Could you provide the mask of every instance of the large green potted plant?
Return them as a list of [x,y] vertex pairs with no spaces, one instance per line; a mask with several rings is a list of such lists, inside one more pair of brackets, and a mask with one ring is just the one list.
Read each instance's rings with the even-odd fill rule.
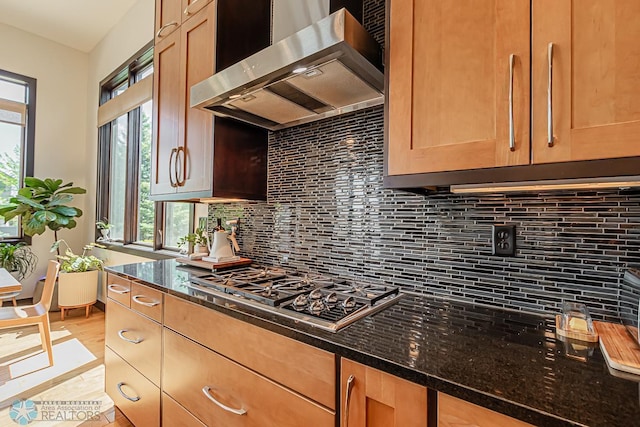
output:
[[58,306],[61,311],[61,319],[64,320],[64,313],[66,309],[85,307],[87,316],[88,316],[90,308],[97,300],[99,271],[103,270],[104,264],[102,260],[87,253],[95,247],[100,247],[104,248],[104,246],[93,243],[84,246],[81,254],[77,255],[72,251],[64,240],[58,240],[51,246],[51,252],[55,251],[59,251],[59,246],[63,243],[66,247],[64,254],[56,256],[60,261],[60,272],[58,278]]
[[0,206],[0,214],[7,221],[19,216],[25,235],[30,236],[43,234],[47,228],[54,232],[54,240],[58,241],[57,231],[64,228],[69,229],[76,227],[76,219],[82,215],[82,211],[78,208],[69,205],[73,200],[73,195],[86,193],[85,189],[78,187],[74,187],[72,182],[64,184],[62,179],[40,179],[32,177],[26,177],[24,181],[24,187],[19,190],[17,195],[11,198],[7,205]]
[[13,274],[18,281],[22,280],[33,272],[37,263],[37,256],[32,252],[30,247],[23,242],[18,243],[0,243],[0,267],[4,268],[8,271]]

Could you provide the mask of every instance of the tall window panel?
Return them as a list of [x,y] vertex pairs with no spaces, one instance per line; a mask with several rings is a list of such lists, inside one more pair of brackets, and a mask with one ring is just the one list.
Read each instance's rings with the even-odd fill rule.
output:
[[108,220],[112,226],[110,234],[112,239],[123,241],[125,236],[124,230],[127,181],[128,143],[129,139],[128,130],[129,126],[128,119],[128,114],[124,114],[111,123],[110,167],[109,178],[109,199]]
[[101,85],[101,104],[99,108],[99,145],[97,219],[107,219],[111,226],[110,235],[111,239],[124,244],[136,244],[158,249],[163,248],[178,250],[177,241],[193,229],[193,205],[189,203],[159,203],[150,200],[152,131],[152,109],[153,51],[150,45],[104,80]]
[[[24,177],[33,175],[33,157],[35,118],[36,80],[29,77],[16,74],[0,69],[0,205],[7,203],[11,197],[15,196],[22,185]],[[15,218],[7,222],[0,218],[0,240],[6,241],[23,239],[19,218]]]
[[151,138],[152,102],[150,101],[141,106],[141,117],[139,155],[138,186],[138,212],[139,220],[137,226],[137,241],[149,245],[153,244],[154,239],[155,211],[155,203],[149,199],[150,195],[151,171],[151,147],[152,143]]

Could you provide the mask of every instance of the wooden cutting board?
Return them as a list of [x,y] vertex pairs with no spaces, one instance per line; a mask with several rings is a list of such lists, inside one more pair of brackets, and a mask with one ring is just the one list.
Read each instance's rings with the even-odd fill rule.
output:
[[252,260],[247,258],[240,258],[239,260],[233,261],[216,263],[199,260],[194,260],[186,258],[177,258],[176,261],[180,263],[200,268],[208,269],[213,271],[218,270],[235,267],[250,265],[252,262]]
[[640,376],[640,345],[624,325],[606,322],[594,321],[594,325],[598,333],[602,352],[610,366],[614,369],[635,374]]

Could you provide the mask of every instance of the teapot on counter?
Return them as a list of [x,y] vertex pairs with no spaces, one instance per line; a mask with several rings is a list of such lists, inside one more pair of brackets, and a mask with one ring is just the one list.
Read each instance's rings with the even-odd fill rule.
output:
[[235,255],[231,245],[231,241],[228,232],[222,230],[212,232],[213,236],[213,243],[207,236],[207,244],[209,251],[209,258],[215,258],[217,262],[233,259]]

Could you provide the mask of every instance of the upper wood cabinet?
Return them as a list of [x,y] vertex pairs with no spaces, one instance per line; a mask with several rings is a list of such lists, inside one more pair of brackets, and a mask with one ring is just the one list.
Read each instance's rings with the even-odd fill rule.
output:
[[470,2],[455,0],[391,0],[390,37],[388,143],[388,174],[394,175],[527,164],[529,160],[529,33],[529,0],[485,0]]
[[160,40],[167,37],[181,25],[182,21],[182,0],[155,0],[155,44],[158,44]]
[[[561,162],[640,156],[640,75],[636,58],[640,56],[640,3],[635,0],[584,0],[480,0],[471,2],[458,0],[390,0],[386,175],[391,176]],[[553,45],[550,63],[549,45]]]
[[194,15],[206,5],[213,0],[155,0],[155,42],[158,43],[161,39],[165,38],[174,31],[179,28],[181,24]]
[[344,408],[340,422],[340,427],[427,427],[427,392],[426,388],[367,366],[342,358],[341,363],[341,408]]
[[[640,156],[640,59],[640,2],[636,0],[533,0],[532,56],[533,66],[533,163],[546,163],[635,156]],[[549,123],[553,138],[549,144]],[[549,101],[548,87],[552,87],[552,95]],[[552,46],[551,62],[549,55]]]
[[182,93],[180,85],[181,68],[180,63],[180,31],[176,31],[155,44],[154,53],[154,79],[153,124],[152,171],[151,194],[156,195],[172,194],[176,192],[176,178],[175,174],[176,166],[175,156],[177,151],[178,143],[182,138],[183,133],[181,125],[180,102]]
[[213,117],[211,113],[196,109],[190,108],[190,87],[211,76],[215,71],[215,50],[211,47],[215,46],[216,26],[216,12],[215,3],[203,9],[192,18],[183,24],[181,28],[181,55],[180,64],[182,64],[180,79],[181,93],[179,110],[182,116],[179,123],[184,134],[176,155],[178,186],[182,192],[196,192],[208,190],[212,184],[212,169],[211,165],[213,148]]
[[[190,90],[192,86],[206,79],[219,70],[218,58],[225,50],[233,50],[236,55],[247,56],[267,45],[270,17],[265,6],[268,0],[209,0],[184,0],[181,22],[177,30],[157,37],[154,53],[154,97],[151,199],[159,201],[168,200],[180,201],[215,198],[265,199],[267,174],[267,131],[216,117],[209,112],[190,108]],[[227,11],[239,8],[247,11],[241,22]],[[157,5],[156,13],[169,15],[174,6]],[[219,46],[220,39],[235,37],[238,44],[226,43],[225,47]],[[165,18],[156,17],[157,24]],[[248,7],[250,1],[255,7]]]

